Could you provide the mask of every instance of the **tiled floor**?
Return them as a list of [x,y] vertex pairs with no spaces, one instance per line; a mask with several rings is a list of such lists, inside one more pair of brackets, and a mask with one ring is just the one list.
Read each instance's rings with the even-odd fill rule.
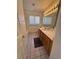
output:
[[27,42],[27,48],[26,52],[27,50],[26,55],[27,53],[26,58],[29,59],[48,59],[48,56],[46,51],[44,47],[43,46],[35,48],[34,47],[34,42],[33,38],[38,37],[38,34],[36,33],[33,33],[29,34]]

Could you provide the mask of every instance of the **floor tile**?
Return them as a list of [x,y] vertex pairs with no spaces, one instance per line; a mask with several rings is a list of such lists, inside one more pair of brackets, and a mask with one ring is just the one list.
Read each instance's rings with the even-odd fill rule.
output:
[[31,58],[36,57],[41,55],[39,51],[37,52],[32,52],[31,54]]
[[27,50],[26,49],[27,53],[26,51],[27,55],[26,53],[27,59],[44,59],[42,58],[46,59],[47,58],[46,53],[46,51],[44,47],[43,46],[36,48],[34,46],[34,38],[38,37],[38,34],[37,33],[33,33],[31,34],[30,32],[29,37],[27,41],[27,48],[26,46]]
[[48,55],[42,55],[42,57],[41,55],[42,59],[48,59]]
[[47,54],[47,51],[43,48],[39,50],[41,55]]
[[37,47],[40,49],[45,49],[42,45],[41,47]]
[[27,58],[25,59],[31,59],[31,58],[27,56]]
[[42,59],[41,56],[39,56],[31,58],[32,59]]

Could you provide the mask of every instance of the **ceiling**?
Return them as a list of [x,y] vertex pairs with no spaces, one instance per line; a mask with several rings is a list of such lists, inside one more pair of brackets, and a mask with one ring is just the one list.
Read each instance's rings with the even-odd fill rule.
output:
[[[24,0],[24,8],[25,10],[30,10],[30,11],[44,11],[53,2],[53,0]],[[35,4],[35,6],[33,6]],[[32,5],[33,4],[33,5]]]

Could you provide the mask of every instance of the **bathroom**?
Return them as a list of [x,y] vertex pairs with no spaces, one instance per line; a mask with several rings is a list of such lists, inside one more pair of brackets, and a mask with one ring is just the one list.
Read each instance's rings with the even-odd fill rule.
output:
[[[53,41],[55,38],[56,30],[56,26],[59,13],[60,9],[59,2],[61,0],[49,0],[51,1],[47,0],[22,0],[24,1],[20,0],[22,1],[17,0],[19,1],[18,4],[18,32],[17,30],[18,36],[18,46],[19,46],[19,42],[23,44],[22,49],[23,50],[22,53],[24,54],[18,54],[18,59],[22,59],[20,58],[25,59],[48,59],[52,57],[50,57],[51,55],[53,45]],[[19,41],[19,37],[22,37],[20,38],[24,40]],[[19,47],[17,48],[20,49],[22,48]],[[20,52],[19,50],[17,51]]]

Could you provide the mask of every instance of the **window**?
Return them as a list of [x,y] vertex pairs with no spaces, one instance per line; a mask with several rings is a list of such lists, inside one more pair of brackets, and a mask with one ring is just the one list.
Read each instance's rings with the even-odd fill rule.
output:
[[44,17],[43,20],[43,24],[46,25],[50,25],[52,22],[52,17]]
[[29,19],[29,23],[32,25],[36,25],[40,23],[40,17],[38,16],[30,16]]

